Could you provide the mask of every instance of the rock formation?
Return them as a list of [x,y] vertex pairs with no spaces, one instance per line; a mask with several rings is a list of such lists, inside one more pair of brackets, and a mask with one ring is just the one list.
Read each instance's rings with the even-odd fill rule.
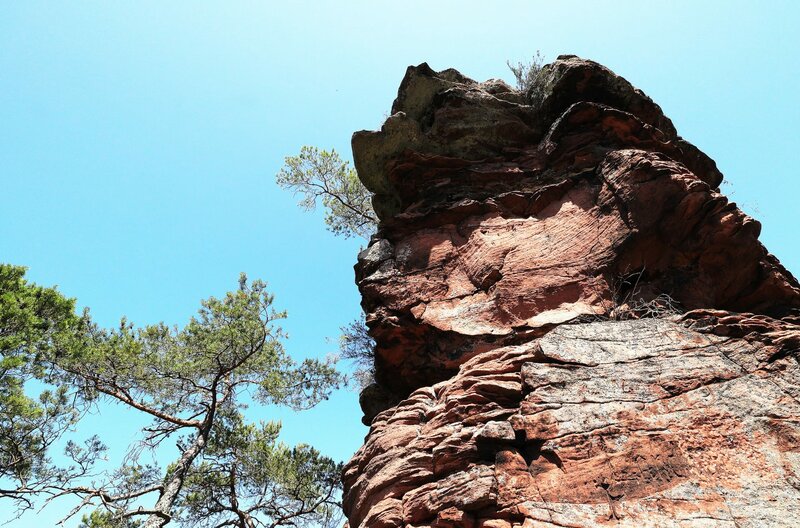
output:
[[359,257],[356,274],[371,335],[376,339],[376,383],[364,390],[361,400],[370,434],[344,471],[344,506],[351,528],[501,528],[625,526],[736,527],[797,526],[800,515],[800,284],[758,241],[760,225],[718,192],[722,177],[712,159],[680,137],[657,103],[598,63],[563,55],[542,70],[528,93],[517,92],[501,81],[474,82],[454,70],[435,72],[425,64],[408,68],[389,117],[379,132],[356,132],[352,141],[358,175],[372,192],[381,223],[377,234]]

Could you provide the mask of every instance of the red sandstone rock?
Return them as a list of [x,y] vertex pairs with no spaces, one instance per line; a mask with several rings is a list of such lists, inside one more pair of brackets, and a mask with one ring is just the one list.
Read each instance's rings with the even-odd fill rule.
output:
[[[718,192],[722,177],[712,160],[680,137],[658,106],[637,89],[598,64],[568,55],[545,67],[527,98],[499,81],[477,83],[452,70],[436,73],[425,65],[408,69],[389,118],[380,132],[359,132],[352,139],[358,175],[373,192],[382,225],[355,267],[371,334],[376,339],[376,384],[361,396],[371,433],[344,472],[344,506],[351,526],[500,528],[572,526],[793,526],[800,513],[800,285],[758,241],[759,225]],[[675,310],[692,310],[679,320]]]
[[[353,526],[737,526],[794,526],[800,510],[800,366],[793,355],[800,340],[800,325],[762,317],[757,321],[771,328],[766,334],[747,332],[748,338],[718,336],[726,324],[718,312],[715,323],[698,332],[675,320],[646,319],[563,325],[529,344],[506,347],[478,355],[463,364],[455,378],[414,392],[409,398],[376,417],[365,445],[349,464],[345,474],[346,508]],[[496,398],[492,381],[510,379],[513,372],[517,391],[508,387]],[[365,486],[372,486],[379,506],[355,492]],[[742,321],[734,316],[732,333],[742,326]],[[370,520],[379,515],[392,521],[382,524]],[[405,441],[384,441],[398,433]],[[486,365],[495,365],[503,375],[492,373]]]

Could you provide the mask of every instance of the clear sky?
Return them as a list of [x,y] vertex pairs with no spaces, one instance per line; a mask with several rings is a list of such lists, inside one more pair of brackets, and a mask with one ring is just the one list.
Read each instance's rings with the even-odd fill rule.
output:
[[[427,62],[435,69],[454,67],[473,78],[512,77],[504,62],[525,60],[540,49],[548,61],[565,52],[600,61],[641,88],[666,110],[681,134],[715,159],[729,182],[722,190],[763,223],[762,241],[794,273],[800,272],[797,156],[800,151],[798,94],[800,90],[800,2],[675,1],[671,2],[541,1],[179,2],[64,2],[0,1],[0,260],[28,266],[31,280],[58,288],[91,309],[99,324],[114,325],[123,314],[136,323],[184,323],[204,298],[236,288],[239,271],[269,281],[278,307],[289,311],[287,348],[298,358],[335,351],[326,340],[360,312],[352,269],[361,241],[337,239],[325,231],[321,216],[298,211],[295,198],[277,188],[273,180],[284,159],[306,144],[336,149],[349,159],[349,139],[354,130],[377,128],[387,114],[407,65]],[[286,442],[309,442],[336,459],[349,459],[368,431],[361,425],[356,393],[343,391],[315,410],[296,415],[262,408],[259,416],[283,418]],[[118,453],[135,434],[137,421],[117,408],[109,408],[82,427],[100,434]],[[57,508],[13,522],[14,527],[50,526],[64,508]]]

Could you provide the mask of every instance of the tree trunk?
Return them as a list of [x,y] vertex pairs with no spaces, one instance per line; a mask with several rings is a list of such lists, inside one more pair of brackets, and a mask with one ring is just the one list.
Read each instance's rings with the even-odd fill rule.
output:
[[208,431],[202,430],[197,433],[194,441],[191,446],[184,451],[167,483],[165,485],[163,491],[146,521],[143,528],[161,528],[167,524],[171,519],[172,508],[183,485],[188,471],[196,457],[203,451],[206,443]]
[[238,462],[235,457],[231,464],[231,468],[229,474],[230,478],[229,483],[229,493],[231,504],[231,508],[235,513],[239,520],[239,528],[256,528],[255,523],[252,518],[247,512],[240,510],[236,490],[237,480],[236,470]]

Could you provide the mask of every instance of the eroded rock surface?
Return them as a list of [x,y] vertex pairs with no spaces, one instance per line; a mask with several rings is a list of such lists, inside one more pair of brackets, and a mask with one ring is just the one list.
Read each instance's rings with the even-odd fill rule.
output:
[[349,465],[345,474],[346,506],[352,526],[555,527],[628,526],[632,527],[727,526],[734,527],[795,526],[800,514],[800,369],[793,353],[800,342],[800,326],[763,317],[760,323],[783,337],[784,343],[719,336],[712,332],[692,330],[682,321],[647,319],[563,325],[529,344],[498,348],[471,358],[454,378],[414,391],[408,399],[376,416],[366,443]]
[[345,471],[345,509],[352,527],[482,527],[491,528],[573,526],[795,526],[800,500],[800,285],[758,241],[760,226],[718,192],[722,178],[713,161],[680,136],[658,106],[638,89],[599,64],[564,55],[543,69],[529,94],[517,93],[500,81],[474,82],[452,69],[436,73],[426,65],[409,68],[389,117],[380,132],[358,132],[352,142],[360,178],[373,191],[381,229],[359,257],[356,273],[371,334],[376,340],[376,383],[361,396],[370,434]]

